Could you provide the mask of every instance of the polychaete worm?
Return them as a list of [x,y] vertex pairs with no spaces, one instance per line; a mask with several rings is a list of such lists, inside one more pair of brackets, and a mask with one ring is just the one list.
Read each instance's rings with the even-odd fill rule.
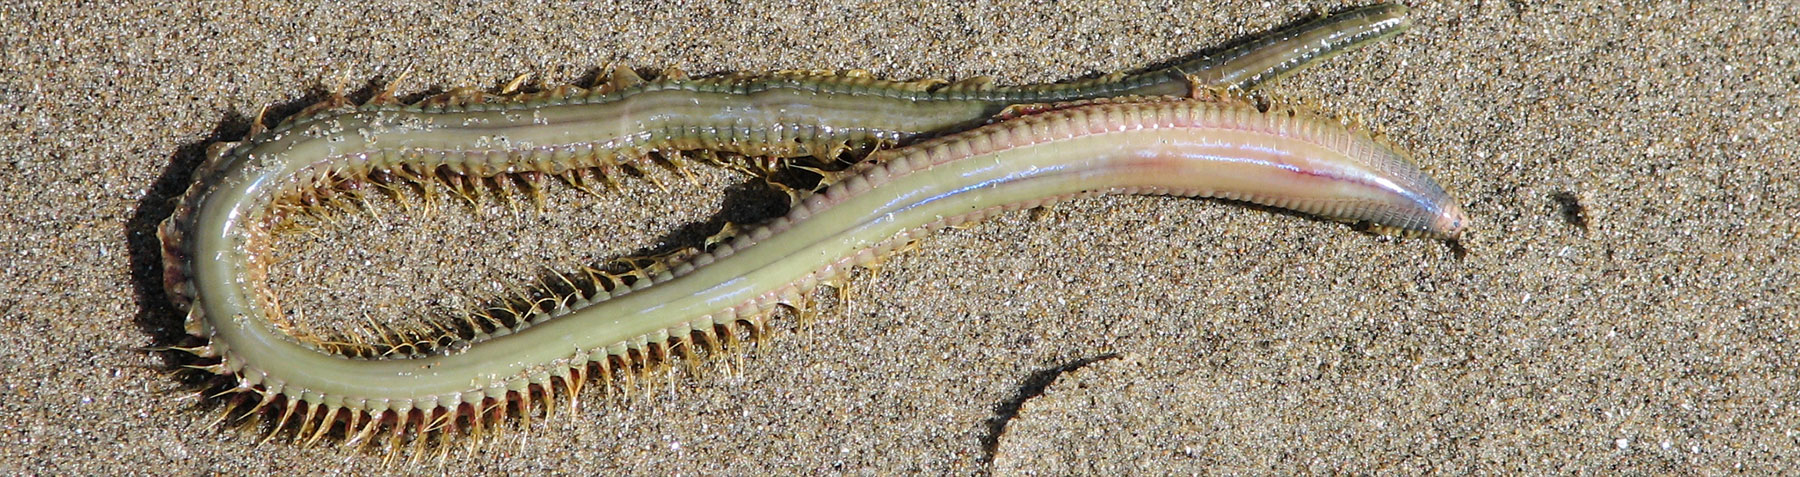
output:
[[[466,434],[509,416],[529,416],[597,376],[605,381],[670,359],[716,349],[746,333],[760,337],[764,320],[776,307],[797,306],[805,293],[932,230],[1015,209],[1080,196],[1127,193],[1229,198],[1434,237],[1455,238],[1465,225],[1464,213],[1446,193],[1394,147],[1328,118],[1288,108],[1260,109],[1230,94],[1406,29],[1405,6],[1376,5],[1334,15],[1169,68],[1055,84],[1001,87],[984,80],[894,82],[859,75],[802,72],[645,80],[626,68],[593,89],[562,87],[503,98],[460,90],[413,104],[401,104],[387,91],[361,106],[336,98],[238,142],[215,144],[176,210],[161,226],[166,286],[172,301],[187,312],[195,366],[225,379],[226,416],[268,416],[272,432],[310,442],[338,432],[348,444],[376,441],[384,432],[391,447]],[[628,166],[654,153],[706,150],[769,158],[861,154],[880,144],[896,144],[828,177],[829,187],[798,201],[788,213],[690,256],[633,272],[636,278],[594,277],[429,342],[356,348],[296,337],[266,280],[269,236],[294,206],[368,180],[463,182],[503,176],[535,181],[556,175],[578,183],[586,173]]]

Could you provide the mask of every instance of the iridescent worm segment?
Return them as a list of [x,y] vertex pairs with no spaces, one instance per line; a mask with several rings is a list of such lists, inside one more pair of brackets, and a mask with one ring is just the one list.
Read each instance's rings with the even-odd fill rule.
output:
[[[1240,100],[1182,99],[1247,88],[1407,28],[1404,6],[1377,5],[1332,16],[1172,68],[1058,84],[998,88],[985,81],[888,82],[857,74],[792,73],[646,81],[622,69],[604,85],[498,98],[462,91],[404,106],[385,93],[365,105],[329,102],[238,142],[215,145],[177,210],[161,227],[169,296],[186,311],[199,367],[224,378],[227,413],[270,418],[270,436],[289,433],[308,442],[336,433],[349,443],[385,440],[394,446],[470,434],[509,416],[528,417],[560,395],[570,398],[590,378],[630,377],[650,365],[719,348],[746,333],[758,336],[770,311],[801,304],[807,292],[934,229],[1071,197],[1127,193],[1229,198],[1422,235],[1455,238],[1465,219],[1453,200],[1394,147],[1330,119],[1286,108],[1260,109]],[[620,276],[595,273],[434,336],[359,347],[296,336],[266,281],[268,235],[298,205],[366,181],[432,185],[530,183],[554,176],[579,184],[598,171],[634,166],[652,153],[703,149],[765,158],[826,157],[888,143],[911,143],[908,147],[878,152],[828,178],[829,187],[798,201],[788,213],[703,251]]]

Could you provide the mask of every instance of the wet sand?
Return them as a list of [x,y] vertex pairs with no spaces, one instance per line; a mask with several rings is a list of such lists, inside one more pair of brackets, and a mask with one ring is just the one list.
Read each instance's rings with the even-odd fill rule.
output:
[[[1209,1],[1171,6],[1163,3],[801,5],[782,8],[493,5],[456,13],[394,1],[311,8],[237,2],[73,7],[33,1],[0,6],[0,162],[0,259],[10,291],[0,302],[0,474],[488,472],[733,474],[898,473],[1074,473],[1519,472],[1768,473],[1795,467],[1800,448],[1796,235],[1800,5],[1608,2],[1415,4],[1411,32],[1272,84],[1267,91],[1356,117],[1406,148],[1463,203],[1475,221],[1461,258],[1443,243],[1368,236],[1337,224],[1202,200],[1134,196],[1081,200],[942,233],[858,278],[808,323],[779,322],[773,339],[731,371],[682,372],[631,399],[583,393],[579,408],[438,461],[382,468],[379,452],[258,441],[257,434],[205,427],[213,416],[147,347],[181,332],[159,284],[154,225],[168,215],[207,142],[240,138],[261,108],[288,115],[332,90],[361,91],[411,70],[399,92],[415,97],[461,85],[491,88],[528,71],[548,83],[584,83],[608,63],[706,73],[794,68],[865,69],[889,78],[992,76],[1009,83],[1057,80],[1153,65],[1354,4],[1326,2],[1270,8],[1262,2]],[[781,204],[743,176],[699,167],[694,183],[666,171],[652,172],[670,191],[638,178],[607,199],[556,190],[545,213],[514,213],[501,204],[350,215],[281,237],[275,279],[287,302],[327,327],[367,319],[406,320],[434,316],[582,263],[695,243],[721,221],[754,218]]]

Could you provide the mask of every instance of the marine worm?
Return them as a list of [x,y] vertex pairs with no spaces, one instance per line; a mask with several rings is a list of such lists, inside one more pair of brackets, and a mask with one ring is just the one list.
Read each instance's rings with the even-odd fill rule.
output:
[[[233,381],[225,393],[249,411],[278,412],[276,431],[298,422],[297,438],[313,440],[339,428],[350,442],[366,442],[385,429],[392,440],[485,424],[581,387],[585,377],[638,367],[735,338],[739,323],[756,328],[774,307],[794,304],[803,293],[936,228],[1065,198],[1115,192],[1228,198],[1427,235],[1454,239],[1464,226],[1462,212],[1446,193],[1392,147],[1330,119],[1281,108],[1266,112],[1238,101],[1159,98],[1252,87],[1321,59],[1405,29],[1403,6],[1379,5],[1336,15],[1171,68],[1059,84],[997,87],[985,82],[891,82],[853,75],[802,73],[645,81],[626,69],[592,91],[566,87],[508,99],[460,91],[407,106],[384,94],[359,107],[333,100],[239,142],[216,145],[174,213],[160,227],[170,299],[188,312],[187,332],[205,342],[186,349],[211,364],[196,366]],[[826,156],[883,143],[912,143],[904,148],[876,152],[790,212],[685,260],[670,263],[627,283],[591,284],[530,305],[501,326],[473,329],[437,350],[350,357],[291,335],[265,278],[267,237],[287,206],[337,186],[380,176],[481,178],[508,174],[567,175],[629,163],[651,153],[700,149],[770,157]],[[1005,120],[958,133],[997,115]]]

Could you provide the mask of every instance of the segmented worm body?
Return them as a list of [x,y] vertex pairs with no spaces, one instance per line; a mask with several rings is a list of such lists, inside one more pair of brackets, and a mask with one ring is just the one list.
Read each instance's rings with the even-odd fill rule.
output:
[[[300,436],[314,439],[337,428],[357,442],[388,428],[393,439],[486,420],[552,397],[556,388],[578,388],[584,376],[670,357],[684,348],[709,347],[740,322],[757,326],[773,307],[794,304],[802,293],[931,230],[1005,210],[1088,194],[1137,193],[1228,198],[1436,236],[1453,237],[1463,228],[1463,214],[1446,193],[1391,147],[1334,121],[1287,109],[1266,112],[1232,100],[1173,100],[1201,88],[1242,89],[1405,28],[1404,7],[1381,5],[1338,15],[1173,68],[1059,84],[996,88],[984,82],[900,82],[810,73],[644,81],[621,70],[608,85],[590,91],[566,88],[494,102],[466,92],[404,106],[382,97],[362,106],[330,104],[239,142],[217,146],[182,203],[161,228],[169,295],[189,312],[189,333],[208,340],[190,351],[215,362],[205,369],[236,379],[232,390],[255,411],[280,406],[279,430],[299,413]],[[799,202],[788,214],[630,283],[580,288],[529,307],[503,326],[474,329],[435,351],[347,357],[288,333],[264,272],[268,235],[283,205],[306,199],[322,188],[382,175],[482,177],[510,174],[564,174],[625,163],[656,152],[702,149],[768,157],[828,156],[877,144],[910,142],[927,133],[943,136],[868,157],[828,188]],[[960,133],[944,134],[982,123],[1004,111],[1009,119]],[[1081,102],[1006,109],[1015,104]]]

